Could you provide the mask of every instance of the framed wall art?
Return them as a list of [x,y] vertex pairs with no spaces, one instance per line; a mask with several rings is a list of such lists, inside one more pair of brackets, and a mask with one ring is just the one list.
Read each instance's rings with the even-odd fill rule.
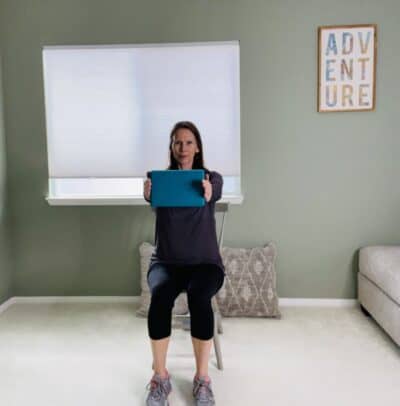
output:
[[370,111],[375,109],[376,94],[375,90],[376,74],[377,30],[376,24],[364,24],[360,25],[326,26],[318,26],[318,112],[357,111]]

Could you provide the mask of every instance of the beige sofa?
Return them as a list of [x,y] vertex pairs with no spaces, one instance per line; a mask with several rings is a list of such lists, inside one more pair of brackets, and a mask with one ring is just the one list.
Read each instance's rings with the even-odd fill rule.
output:
[[371,315],[396,343],[400,346],[400,246],[370,246],[361,248],[359,258],[358,287],[358,297],[361,307],[365,314]]

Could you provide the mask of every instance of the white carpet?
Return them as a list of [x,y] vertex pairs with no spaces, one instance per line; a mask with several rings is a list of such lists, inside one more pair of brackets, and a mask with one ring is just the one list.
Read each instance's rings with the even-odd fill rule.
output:
[[[218,406],[237,406],[241,405],[274,406],[400,406],[400,349],[379,327],[373,319],[366,318],[357,307],[343,308],[315,307],[281,307],[282,319],[223,319],[224,334],[220,336],[225,370],[217,370],[213,351],[210,361],[210,373]],[[0,404],[6,406],[144,406],[147,384],[151,376],[151,353],[146,320],[135,316],[136,303],[52,303],[44,304],[14,303],[0,315]],[[193,405],[191,395],[194,361],[189,332],[173,329],[167,365],[172,376],[173,391],[170,396],[170,406]]]

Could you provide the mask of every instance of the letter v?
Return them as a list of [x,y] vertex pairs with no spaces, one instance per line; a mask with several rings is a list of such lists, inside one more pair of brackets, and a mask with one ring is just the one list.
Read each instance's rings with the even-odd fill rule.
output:
[[361,53],[364,54],[367,52],[371,35],[371,31],[368,31],[365,43],[363,42],[362,33],[363,32],[358,32],[358,34],[360,45]]

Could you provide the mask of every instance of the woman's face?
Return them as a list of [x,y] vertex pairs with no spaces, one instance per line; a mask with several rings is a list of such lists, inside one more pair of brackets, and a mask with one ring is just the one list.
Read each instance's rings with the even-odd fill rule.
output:
[[196,139],[193,133],[188,129],[178,129],[173,137],[172,145],[171,146],[173,155],[177,162],[180,169],[192,169],[195,154],[200,151],[197,145]]

